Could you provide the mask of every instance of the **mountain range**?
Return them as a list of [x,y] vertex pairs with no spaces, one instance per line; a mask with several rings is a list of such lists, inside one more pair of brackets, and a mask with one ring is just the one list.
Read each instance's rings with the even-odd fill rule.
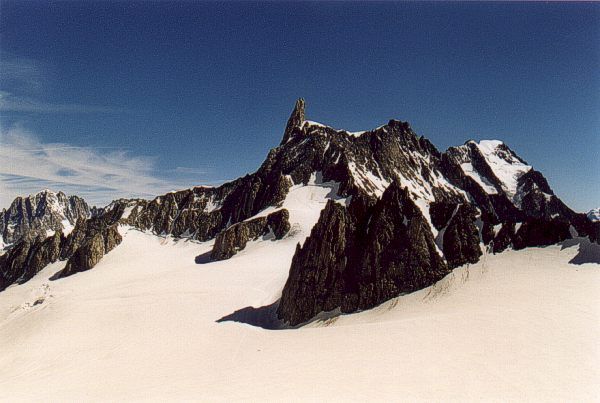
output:
[[298,228],[285,205],[299,188],[327,188],[326,203],[314,208],[318,218],[305,238],[298,242],[279,301],[272,307],[270,320],[281,326],[297,326],[309,322],[324,312],[350,313],[370,309],[400,295],[417,291],[436,283],[460,266],[477,263],[486,254],[554,244],[579,236],[598,244],[600,237],[600,224],[593,216],[574,212],[555,195],[544,176],[500,140],[469,141],[441,152],[427,139],[416,134],[407,122],[395,120],[370,131],[352,132],[337,129],[305,119],[305,101],[299,98],[286,125],[281,143],[270,151],[262,164],[255,172],[216,187],[201,186],[165,194],[152,199],[119,199],[102,208],[91,208],[79,197],[44,191],[26,198],[18,198],[0,214],[0,229],[3,253],[0,257],[0,291],[12,285],[25,283],[50,264],[60,261],[67,262],[50,277],[55,280],[91,269],[122,242],[121,227],[125,226],[158,235],[213,243],[211,250],[196,257],[198,265],[230,259],[244,249],[252,240],[267,239],[277,242],[293,235]]

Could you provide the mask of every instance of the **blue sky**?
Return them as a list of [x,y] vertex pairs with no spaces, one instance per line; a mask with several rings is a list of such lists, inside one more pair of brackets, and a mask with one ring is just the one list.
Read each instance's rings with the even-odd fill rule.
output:
[[3,206],[16,195],[47,186],[81,194],[99,205],[114,197],[133,195],[145,196],[200,184],[215,184],[254,171],[279,140],[296,97],[306,98],[308,118],[340,128],[360,131],[378,126],[393,118],[409,121],[417,133],[426,136],[441,150],[469,139],[501,139],[546,176],[557,194],[576,210],[584,211],[600,205],[600,155],[600,3],[247,3],[11,2],[0,2],[0,154],[0,202]]

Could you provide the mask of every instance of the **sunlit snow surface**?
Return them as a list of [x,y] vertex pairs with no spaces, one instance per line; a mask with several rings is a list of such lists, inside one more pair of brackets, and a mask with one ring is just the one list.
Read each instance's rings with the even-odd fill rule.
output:
[[495,175],[500,181],[504,189],[510,197],[514,197],[517,192],[517,182],[519,177],[531,170],[531,166],[525,164],[513,156],[499,148],[503,143],[497,140],[483,140],[479,142],[478,147],[483,156]]
[[104,257],[95,269],[53,282],[48,278],[64,266],[64,262],[52,264],[27,283],[11,287],[0,293],[0,401],[71,401],[142,400],[165,401],[286,401],[290,400],[365,401],[429,400],[440,401],[508,400],[529,401],[594,401],[599,397],[600,265],[588,262],[598,258],[598,248],[582,240],[569,241],[562,245],[485,256],[478,264],[460,268],[432,287],[388,301],[375,309],[356,314],[325,318],[300,329],[268,330],[243,323],[216,321],[246,306],[263,307],[279,299],[297,243],[305,240],[333,189],[315,179],[310,186],[294,186],[283,206],[289,210],[293,233],[279,242],[266,239],[250,242],[247,248],[227,261],[195,264],[195,257],[209,252],[212,244],[162,238],[126,227],[121,228],[123,243]]
[[465,174],[475,180],[487,194],[497,194],[498,192],[494,186],[484,177],[481,176],[474,168],[471,162],[460,163],[462,169]]

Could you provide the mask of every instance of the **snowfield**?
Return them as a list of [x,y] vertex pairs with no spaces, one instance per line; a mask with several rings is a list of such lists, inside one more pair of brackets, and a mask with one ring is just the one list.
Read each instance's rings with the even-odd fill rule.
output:
[[[423,401],[598,401],[600,397],[600,263],[600,248],[580,238],[554,246],[484,256],[478,264],[461,267],[432,287],[391,300],[373,310],[343,316],[328,315],[299,329],[271,330],[241,322],[219,320],[247,307],[265,307],[279,300],[297,242],[304,241],[334,185],[295,186],[284,205],[290,212],[292,234],[279,242],[267,238],[249,243],[247,248],[227,261],[201,263],[213,244],[160,237],[122,226],[123,242],[92,270],[55,281],[49,280],[66,262],[53,263],[27,283],[10,287],[0,295],[0,401],[133,401],[140,400],[163,401],[283,401]],[[255,311],[268,316],[269,308]]]

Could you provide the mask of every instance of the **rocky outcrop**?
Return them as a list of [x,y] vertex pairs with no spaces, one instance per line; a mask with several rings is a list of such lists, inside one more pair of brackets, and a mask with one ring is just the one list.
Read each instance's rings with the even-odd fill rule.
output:
[[477,212],[474,207],[466,204],[462,204],[456,207],[456,211],[450,220],[443,233],[443,252],[448,264],[451,269],[467,263],[476,263],[482,254],[480,246],[480,240],[479,231],[476,225],[477,217]]
[[69,276],[76,273],[92,269],[101,259],[107,253],[116,247],[123,240],[117,229],[117,224],[113,224],[90,232],[88,235],[75,250],[68,260],[64,269],[54,275],[51,279],[57,279]]
[[[78,220],[75,227],[67,238],[61,251],[61,259],[65,260],[73,256],[78,249],[84,245],[95,236],[100,233],[104,237],[113,235],[116,230],[115,224],[119,223],[119,218],[123,212],[116,210],[109,210],[102,215],[86,219],[82,219]],[[114,230],[109,232],[106,229],[110,227],[114,227]],[[111,239],[106,241],[112,243]],[[121,241],[119,236],[119,240],[117,243]]]
[[508,223],[499,224],[500,228],[489,244],[491,244],[493,253],[497,253],[502,252],[512,245],[513,240],[515,232],[516,224],[512,222],[506,222]]
[[502,252],[510,247],[516,250],[522,249],[528,247],[544,246],[556,244],[565,240],[572,238],[570,222],[559,218],[554,219],[534,218],[529,218],[525,222],[515,223],[511,222],[500,224],[497,233],[490,244],[494,253]]
[[235,224],[222,231],[217,235],[211,255],[211,260],[222,260],[229,259],[238,252],[246,247],[247,242],[254,240],[272,233],[274,239],[281,239],[290,231],[289,212],[285,209],[281,209],[264,217],[260,217]]
[[552,245],[571,238],[569,227],[569,222],[561,219],[553,219],[549,220],[539,219],[530,219],[523,223],[517,231],[513,239],[513,245],[514,249],[522,249],[526,247]]
[[277,313],[279,318],[292,326],[309,320],[320,312],[338,309],[345,313],[371,308],[393,297],[420,289],[432,284],[450,271],[437,250],[430,227],[419,209],[411,199],[408,191],[395,181],[384,192],[381,199],[374,203],[369,197],[355,197],[348,208],[330,200],[312,231],[302,247],[298,246],[291,265],[289,277],[283,290]]
[[0,256],[0,291],[13,284],[26,282],[46,266],[59,260],[67,260],[65,268],[54,275],[52,279],[62,278],[80,271],[88,270],[95,266],[102,257],[120,243],[122,239],[117,229],[118,214],[112,211],[101,216],[89,218],[79,218],[72,232],[66,238],[61,231],[56,231],[53,235],[46,238],[39,236],[32,237],[26,236],[14,244],[4,255]]
[[278,317],[291,325],[295,325],[307,321],[322,311],[331,311],[344,305],[345,278],[351,272],[348,268],[349,248],[347,243],[351,240],[354,228],[351,217],[345,209],[331,200],[322,212],[319,220],[302,247],[298,244],[291,266],[288,278],[284,287],[277,313]]
[[118,226],[119,220],[123,213],[122,209],[111,209],[98,216],[87,219],[82,219],[78,221],[74,229],[65,241],[60,254],[61,260],[68,260],[64,269],[54,275],[53,279],[62,278],[73,274],[79,272],[88,270],[94,267],[104,255],[116,247],[123,240],[118,231]]
[[49,190],[45,190],[36,194],[25,197],[17,197],[11,204],[9,208],[0,212],[0,243],[13,244],[26,236],[32,238],[39,236],[46,237],[48,233],[72,229],[78,219],[88,217],[90,213],[90,209],[84,200],[76,196],[67,196],[61,192],[55,193]]
[[22,283],[28,281],[46,266],[51,263],[55,262],[59,259],[61,247],[65,241],[64,235],[59,230],[55,234],[45,239],[41,237],[22,239],[4,255],[0,256],[0,292],[14,283]]
[[488,233],[492,229],[485,225],[481,225],[481,235],[477,222],[481,215],[476,208],[470,204],[458,203],[435,202],[430,205],[430,213],[432,224],[439,232],[436,238],[436,242],[442,251],[450,268],[454,268],[467,263],[473,263],[477,262],[482,254],[480,244],[482,241],[486,243],[493,238],[493,234]]
[[450,268],[454,268],[467,263],[476,263],[481,255],[479,231],[476,224],[477,218],[477,212],[474,207],[467,204],[462,204],[457,206],[453,215],[441,234],[442,240],[442,249]]
[[305,120],[305,103],[304,99],[300,98],[296,102],[295,106],[289,118],[285,129],[284,134],[281,145],[287,143],[294,134],[294,132],[301,128]]
[[[452,268],[478,261],[482,254],[481,242],[496,252],[511,247],[539,246],[557,242],[570,237],[569,224],[580,234],[597,240],[597,228],[567,207],[555,196],[544,177],[500,141],[469,142],[441,153],[426,139],[417,137],[407,123],[393,120],[375,130],[358,133],[349,133],[304,120],[305,105],[302,101],[294,110],[279,150],[285,149],[288,156],[300,155],[304,161],[291,171],[282,170],[297,183],[306,179],[311,170],[322,171],[323,179],[339,182],[339,197],[353,196],[349,208],[329,203],[310,236],[296,252],[278,310],[279,317],[292,324],[302,323],[320,312],[338,308],[343,312],[365,309],[396,295],[431,283]],[[424,267],[410,272],[410,276],[387,277],[375,267],[393,267],[392,273],[402,272],[400,263],[387,261],[387,248],[378,248],[376,244],[365,244],[368,221],[361,221],[359,211],[371,218],[381,206],[383,195],[394,181],[408,185],[409,201],[418,203],[425,227],[434,235],[445,259],[438,265],[430,254],[416,254],[422,257],[413,267]],[[394,220],[389,220],[378,230],[383,234],[392,229],[399,231]],[[276,151],[269,156],[282,167],[287,167]],[[322,155],[318,162],[313,161],[313,154]],[[364,203],[362,209],[356,207],[369,198],[375,199]],[[419,250],[436,250],[422,246]],[[371,251],[357,254],[356,250]]]

